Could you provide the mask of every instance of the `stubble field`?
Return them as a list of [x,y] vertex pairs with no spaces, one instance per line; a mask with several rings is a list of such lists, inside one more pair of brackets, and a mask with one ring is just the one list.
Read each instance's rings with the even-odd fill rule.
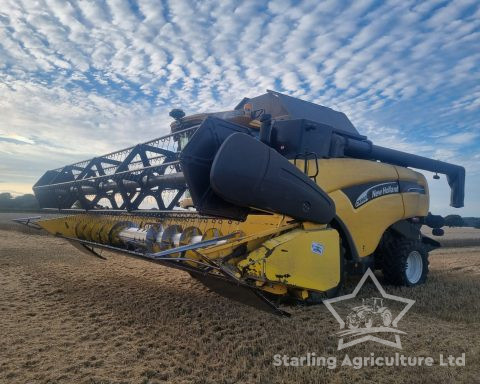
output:
[[[0,220],[0,383],[255,383],[321,383],[378,382],[399,383],[475,383],[480,381],[480,247],[445,248],[432,252],[430,259],[430,276],[426,285],[410,289],[386,287],[388,293],[417,300],[400,326],[408,333],[402,337],[402,351],[370,342],[351,347],[347,351],[350,356],[390,356],[397,352],[412,356],[466,355],[465,367],[371,367],[359,369],[338,366],[335,370],[322,367],[277,367],[273,365],[273,355],[302,356],[311,351],[321,356],[336,356],[340,364],[346,352],[337,350],[337,323],[324,305],[284,308],[293,314],[291,318],[276,317],[225,299],[209,291],[185,273],[142,261],[108,253],[105,261],[81,253],[61,239],[19,231],[17,226],[6,222],[10,217],[3,215]],[[344,289],[350,294],[356,283],[353,279]],[[474,239],[480,231],[466,236]]]

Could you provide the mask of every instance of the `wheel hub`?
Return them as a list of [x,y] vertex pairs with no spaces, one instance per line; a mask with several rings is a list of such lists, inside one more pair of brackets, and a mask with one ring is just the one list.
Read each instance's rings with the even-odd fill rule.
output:
[[411,284],[416,284],[420,279],[422,275],[423,269],[423,262],[421,254],[417,251],[411,251],[407,258],[406,275],[407,280]]

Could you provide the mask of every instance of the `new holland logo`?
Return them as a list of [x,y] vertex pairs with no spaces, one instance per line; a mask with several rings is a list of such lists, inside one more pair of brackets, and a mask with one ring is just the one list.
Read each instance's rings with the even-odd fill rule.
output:
[[399,193],[399,184],[396,182],[389,182],[387,183],[383,183],[375,185],[367,189],[360,194],[357,198],[353,207],[357,208],[371,200],[382,196],[390,194]]
[[[385,345],[400,349],[402,348],[400,335],[407,333],[399,329],[399,322],[415,302],[414,300],[388,294],[385,291],[378,281],[371,269],[368,269],[354,290],[351,294],[338,297],[332,299],[324,300],[324,303],[340,325],[340,331],[336,333],[339,338],[338,349],[339,350],[367,341],[373,341]],[[356,298],[368,277],[372,280],[379,294],[372,297],[368,297],[361,300]],[[344,313],[341,315],[338,307],[343,304]],[[394,310],[393,305],[401,307]],[[378,335],[384,336],[385,338],[379,337]],[[386,337],[390,335],[390,340]]]

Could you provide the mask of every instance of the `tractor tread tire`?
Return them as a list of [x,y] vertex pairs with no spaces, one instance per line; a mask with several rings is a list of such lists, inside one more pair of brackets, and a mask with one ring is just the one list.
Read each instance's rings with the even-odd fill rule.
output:
[[[382,267],[385,283],[396,286],[414,286],[425,283],[427,277],[429,261],[428,260],[428,252],[420,240],[410,239],[397,236],[390,236],[388,240],[384,243],[382,251]],[[421,277],[416,283],[410,283],[407,278],[406,273],[407,263],[407,259],[410,253],[415,250],[419,252],[422,258],[423,266]]]

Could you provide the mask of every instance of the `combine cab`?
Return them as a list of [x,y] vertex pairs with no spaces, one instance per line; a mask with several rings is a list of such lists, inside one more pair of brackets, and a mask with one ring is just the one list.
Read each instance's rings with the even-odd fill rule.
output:
[[413,286],[424,282],[428,271],[428,251],[439,244],[421,234],[420,227],[425,224],[437,229],[443,225],[443,219],[428,214],[429,198],[426,177],[408,167],[445,174],[452,190],[451,206],[463,207],[465,171],[462,167],[377,146],[359,133],[343,113],[278,93],[269,91],[255,98],[245,98],[231,111],[187,116],[180,110],[172,110],[171,134],[136,146],[46,172],[32,188],[41,207],[58,212],[57,218],[37,220],[37,225],[90,253],[98,255],[98,250],[106,249],[186,271],[215,292],[261,309],[280,314],[286,314],[275,305],[286,298],[314,303],[337,293],[346,274],[361,273],[370,267],[382,270],[387,281],[393,284]]

